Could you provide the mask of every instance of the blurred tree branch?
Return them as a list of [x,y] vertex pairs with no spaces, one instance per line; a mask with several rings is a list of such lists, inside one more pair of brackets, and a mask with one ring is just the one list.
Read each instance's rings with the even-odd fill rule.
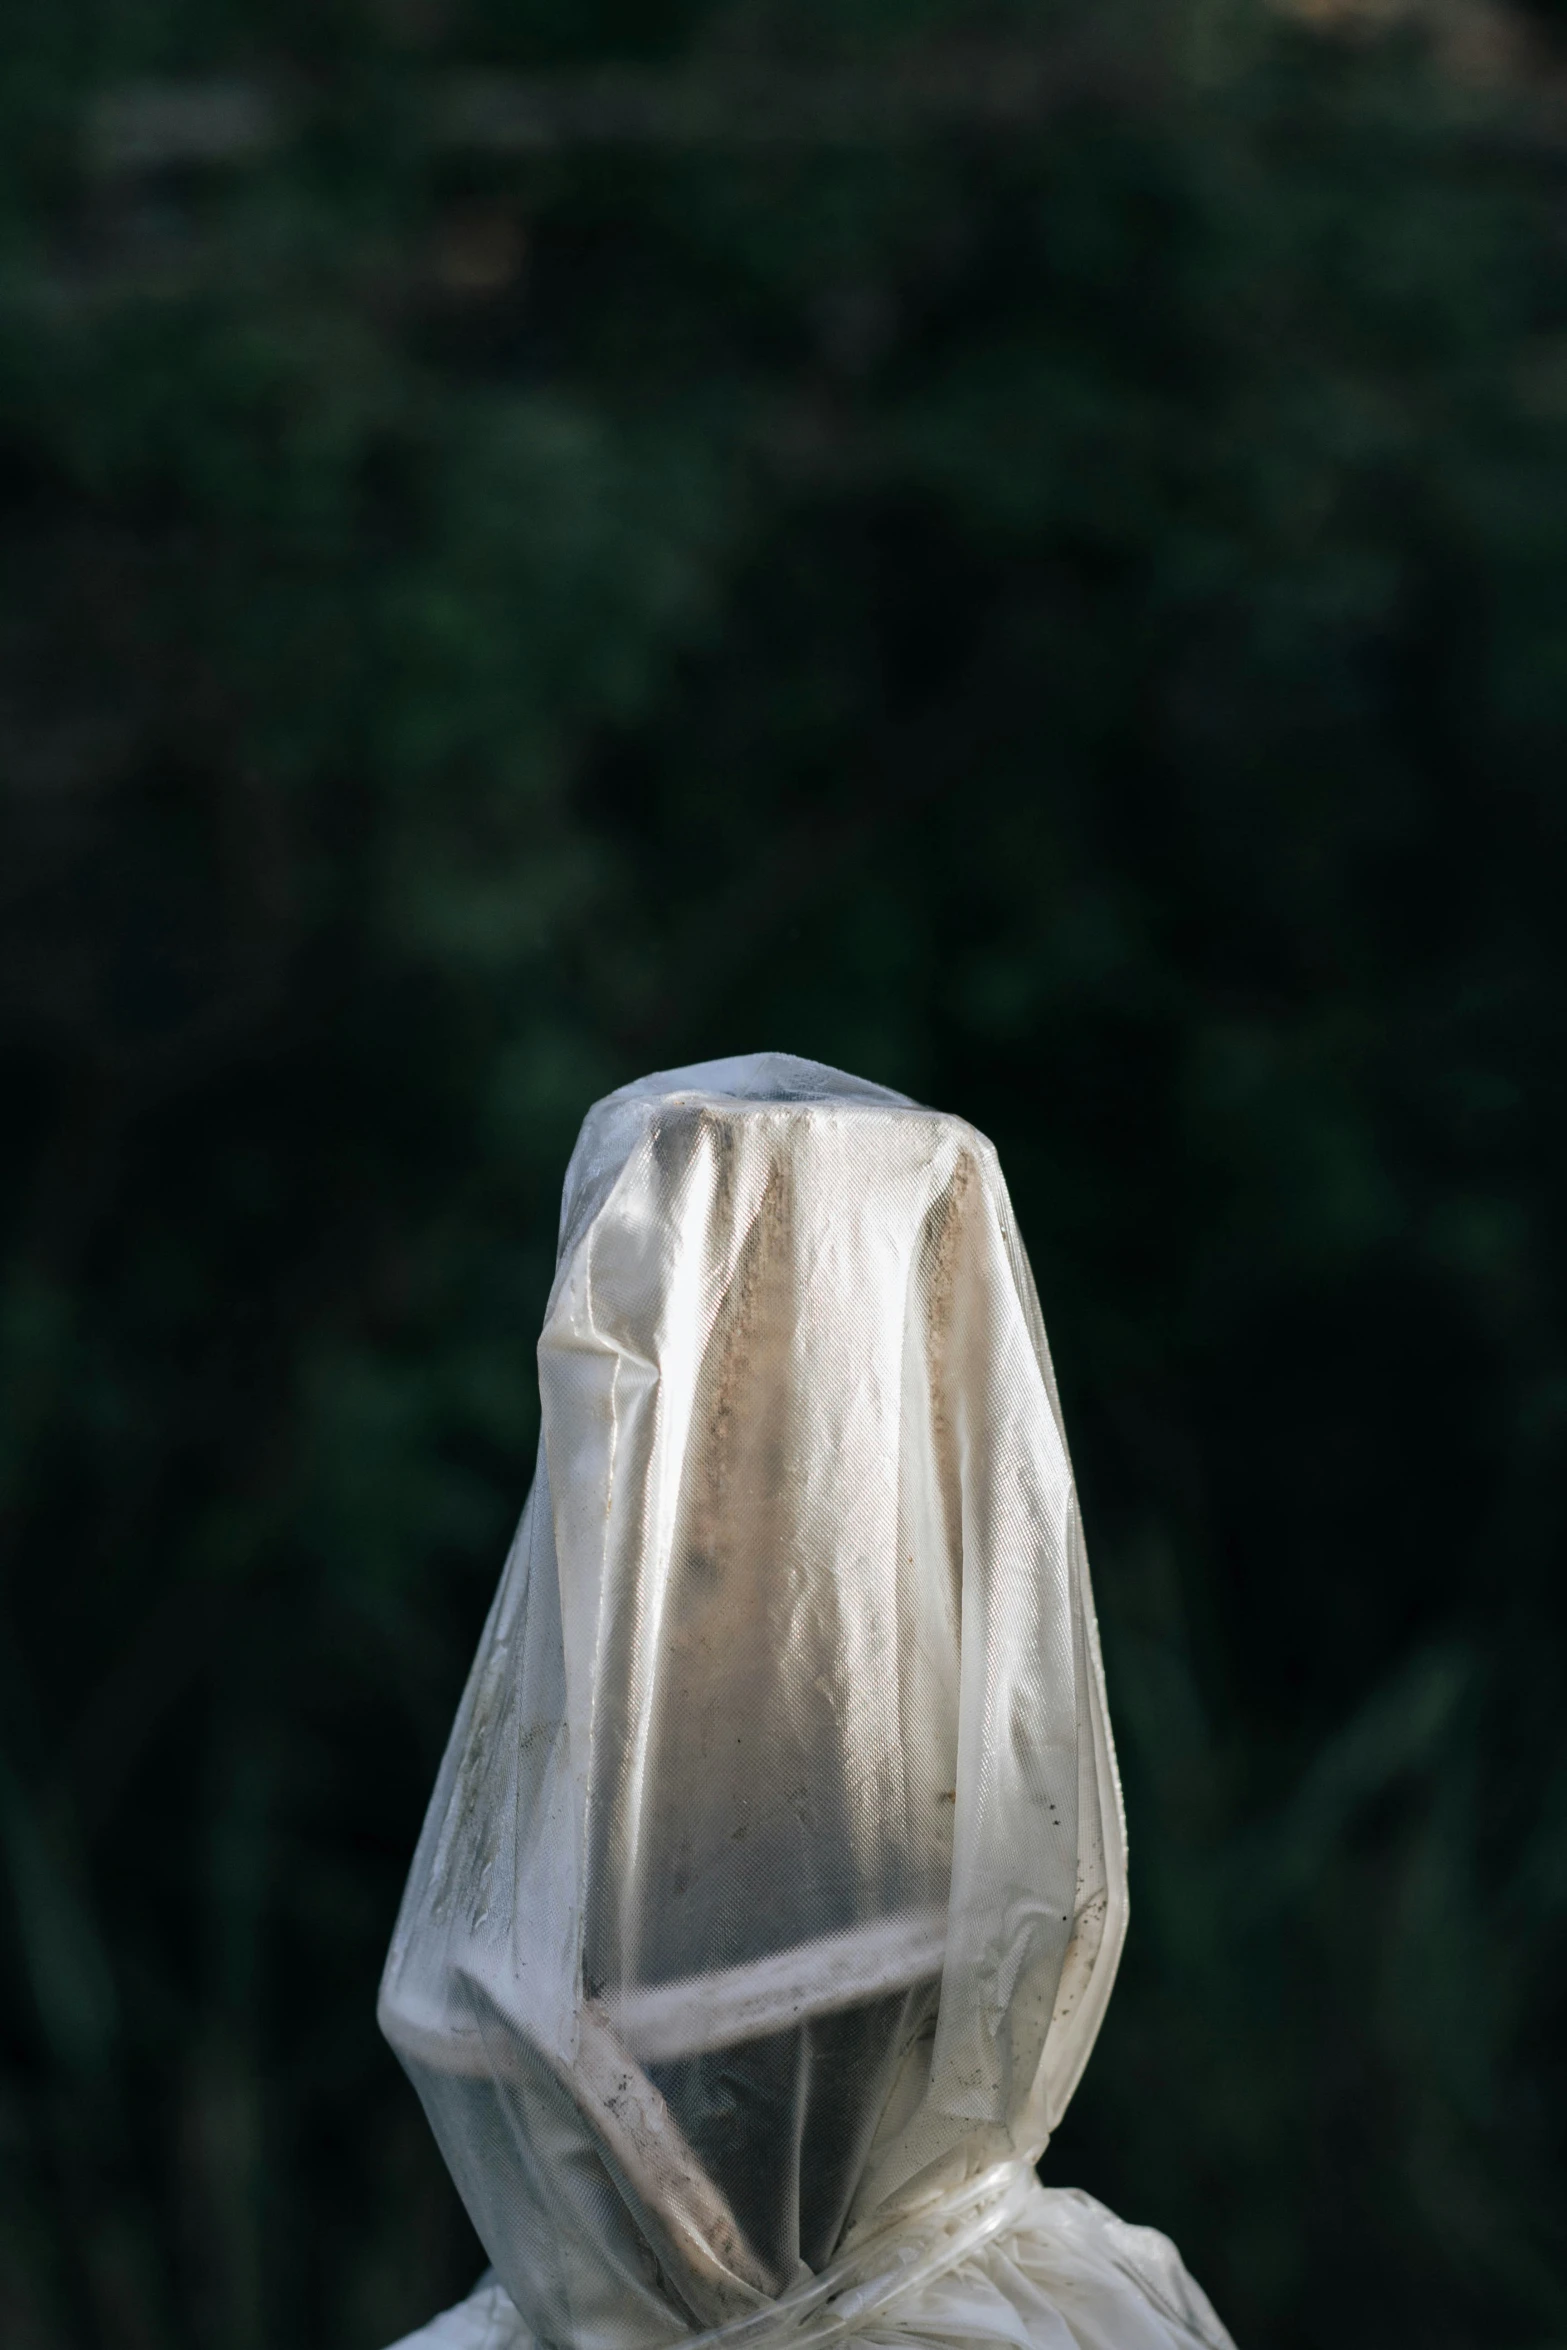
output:
[[[854,143],[953,131],[1027,129],[1086,99],[1125,103],[1151,99],[1165,78],[1159,60],[1076,37],[1045,44],[944,47],[898,58],[879,70],[808,70],[757,64],[743,71],[652,72],[614,68],[583,74],[528,77],[470,73],[435,79],[422,108],[424,134],[436,149],[506,156],[617,144],[662,148]],[[226,79],[140,83],[104,90],[87,106],[81,153],[86,166],[101,173],[151,172],[172,167],[252,163],[308,131],[309,103],[264,83]]]

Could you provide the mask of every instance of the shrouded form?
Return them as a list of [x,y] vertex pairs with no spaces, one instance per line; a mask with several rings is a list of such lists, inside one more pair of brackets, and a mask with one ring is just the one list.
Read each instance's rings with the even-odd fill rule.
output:
[[1079,1514],[1039,1306],[993,1147],[968,1124],[816,1064],[762,1054],[651,1077],[590,1112],[566,1177],[558,1266],[538,1350],[543,1425],[537,1473],[458,1715],[395,1930],[379,2007],[523,2331],[556,2350],[637,2350],[793,2307],[856,2246],[974,2199],[1037,2158],[1078,2080],[1108,1999],[1126,1921],[1123,1827]]

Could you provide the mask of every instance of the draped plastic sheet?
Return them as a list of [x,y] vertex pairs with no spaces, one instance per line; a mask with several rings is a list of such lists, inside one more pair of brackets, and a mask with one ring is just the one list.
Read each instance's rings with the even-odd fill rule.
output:
[[388,1958],[379,2007],[495,2268],[495,2280],[418,2340],[435,2348],[534,2340],[552,2350],[649,2350],[703,2333],[750,2345],[856,2338],[1002,2338],[1047,2349],[1228,2340],[1167,2243],[1031,2176],[1097,2035],[1126,1927],[1124,1835],[1080,1521],[1039,1305],[992,1145],[964,1122],[816,1064],[763,1054],[643,1079],[590,1112],[566,1176],[558,1266],[538,1350],[543,1424],[537,1472],[443,1763]]

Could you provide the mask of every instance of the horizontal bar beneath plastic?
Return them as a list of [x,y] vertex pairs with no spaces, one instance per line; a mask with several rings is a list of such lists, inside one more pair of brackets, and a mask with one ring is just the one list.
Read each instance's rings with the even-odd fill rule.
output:
[[641,2061],[657,2063],[745,2043],[934,1979],[942,1970],[947,1921],[945,1910],[933,1907],[876,1918],[861,1926],[772,1953],[765,1958],[664,1983],[631,1987],[603,2001],[616,2033]]

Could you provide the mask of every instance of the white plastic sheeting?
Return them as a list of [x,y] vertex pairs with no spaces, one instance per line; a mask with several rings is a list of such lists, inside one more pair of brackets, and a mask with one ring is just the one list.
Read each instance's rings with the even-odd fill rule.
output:
[[1168,2244],[1031,2175],[1098,2033],[1126,1924],[1124,1833],[1079,1516],[1040,1311],[993,1147],[968,1124],[814,1063],[766,1054],[646,1078],[591,1111],[567,1173],[557,1272],[538,1349],[543,1423],[538,1469],[443,1763],[387,1962],[379,2016],[416,2085],[496,2276],[419,2338],[425,2350],[650,2350],[700,2334],[744,2350],[831,2340],[981,2339],[1114,2350],[1228,2340]]

